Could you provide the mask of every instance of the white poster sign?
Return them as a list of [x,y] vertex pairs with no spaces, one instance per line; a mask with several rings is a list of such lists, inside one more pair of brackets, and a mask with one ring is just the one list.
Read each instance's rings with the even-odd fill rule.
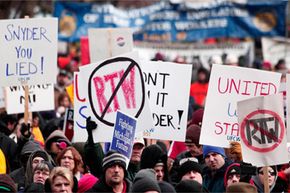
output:
[[136,134],[140,133],[146,128],[152,128],[153,124],[151,111],[150,110],[145,88],[145,84],[143,78],[143,74],[141,70],[137,52],[132,52],[124,55],[115,57],[101,62],[95,63],[80,67],[79,78],[79,87],[84,87],[84,93],[79,94],[86,99],[86,105],[88,109],[88,113],[87,117],[91,116],[93,120],[97,122],[99,128],[93,133],[95,142],[111,142],[112,140],[114,125],[116,118],[116,112],[119,110],[137,119],[138,120],[136,130]]
[[286,103],[286,122],[287,124],[286,123],[287,127],[287,140],[290,144],[290,124],[289,126],[290,122],[290,74],[287,74],[286,77],[286,101],[285,99]]
[[90,55],[91,63],[93,63],[112,57],[117,55],[124,54],[133,50],[133,33],[132,29],[128,28],[92,28],[88,30]]
[[[41,111],[52,110],[54,109],[54,89],[53,84],[44,84],[40,85],[30,85],[29,88],[28,100],[29,104],[28,106],[29,112]],[[6,109],[8,114],[24,113],[25,95],[24,86],[11,86],[5,88],[6,90]]]
[[6,107],[5,106],[5,102],[4,89],[0,87],[0,108]]
[[281,74],[279,73],[239,67],[220,65],[213,65],[208,90],[205,106],[201,132],[200,143],[205,144],[222,147],[229,147],[229,141],[240,141],[239,132],[239,128],[236,109],[237,101],[257,96],[274,94],[279,92]]
[[285,59],[288,69],[290,66],[290,39],[286,38],[280,38],[282,37],[276,38],[263,37],[262,40],[262,45],[263,57],[264,61],[269,61],[273,66],[277,64],[277,62],[281,59]]
[[276,165],[283,164],[288,162],[288,155],[284,152],[287,148],[286,132],[284,115],[283,98],[283,94],[279,93],[280,94],[273,95],[256,97],[238,102],[237,105],[238,119],[240,127],[241,144],[243,157],[243,161],[247,162],[259,167],[264,166]]
[[27,84],[30,85],[52,83],[56,83],[57,67],[57,18],[46,18],[44,19],[24,19],[0,20],[0,49],[5,53],[0,59],[0,86],[14,86]]
[[87,140],[88,134],[87,136],[86,125],[86,118],[87,118],[89,114],[88,107],[86,103],[89,100],[84,96],[85,94],[85,90],[88,89],[84,86],[80,86],[79,81],[79,74],[78,72],[74,72],[74,135],[72,141],[75,142],[84,142]]
[[155,139],[181,141],[185,141],[185,136],[186,132],[188,109],[192,66],[188,64],[179,64],[168,62],[148,62],[144,61],[141,66],[143,73],[151,110],[152,114],[154,127],[150,129],[146,129],[144,132],[144,137]]

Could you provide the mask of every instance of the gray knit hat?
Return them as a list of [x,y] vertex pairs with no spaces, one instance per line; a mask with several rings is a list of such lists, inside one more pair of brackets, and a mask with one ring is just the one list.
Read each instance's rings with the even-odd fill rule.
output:
[[104,171],[106,171],[106,169],[114,165],[120,165],[124,170],[125,172],[126,170],[126,157],[122,154],[116,151],[109,151],[103,159],[102,166]]

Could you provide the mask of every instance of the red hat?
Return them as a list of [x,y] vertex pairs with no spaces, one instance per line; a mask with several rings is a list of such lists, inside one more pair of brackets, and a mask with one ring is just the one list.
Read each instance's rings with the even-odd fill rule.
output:
[[193,124],[197,125],[201,127],[202,123],[203,116],[204,112],[204,109],[202,108],[199,109],[193,112],[192,117],[191,124]]
[[78,182],[78,193],[82,193],[87,191],[87,190],[91,189],[94,184],[98,181],[98,180],[99,179],[94,176],[90,174],[85,174]]
[[184,142],[189,143],[193,143],[198,145],[199,144],[199,140],[201,131],[201,129],[198,125],[192,124],[187,128],[186,135],[186,141]]

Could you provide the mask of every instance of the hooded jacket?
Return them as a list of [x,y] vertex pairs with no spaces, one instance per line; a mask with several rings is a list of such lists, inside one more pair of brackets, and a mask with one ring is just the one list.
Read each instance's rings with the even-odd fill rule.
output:
[[[259,178],[259,174],[258,173],[254,176],[252,176],[252,181],[257,188],[258,192],[259,193],[264,193],[264,186],[262,182],[261,182]],[[276,173],[274,178],[274,182],[273,182],[272,186],[269,187],[269,192],[271,193],[273,189],[275,186],[278,175],[277,168],[276,166],[271,166],[271,167]],[[258,168],[258,172],[260,169],[262,168]]]

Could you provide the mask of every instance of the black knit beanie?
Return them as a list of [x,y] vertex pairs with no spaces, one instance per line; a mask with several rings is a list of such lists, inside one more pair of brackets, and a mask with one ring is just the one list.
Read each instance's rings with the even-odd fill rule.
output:
[[133,183],[131,192],[134,193],[141,193],[149,191],[157,191],[157,192],[161,193],[160,187],[159,186],[157,180],[153,179],[149,177],[144,177],[139,179]]

